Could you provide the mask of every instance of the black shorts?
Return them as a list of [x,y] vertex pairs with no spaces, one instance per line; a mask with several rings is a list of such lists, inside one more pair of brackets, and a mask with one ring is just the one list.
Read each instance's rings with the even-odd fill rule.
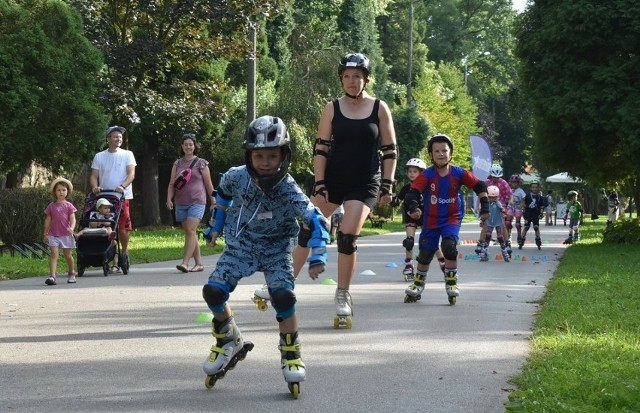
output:
[[375,177],[367,184],[357,186],[355,185],[346,185],[338,183],[334,185],[328,182],[326,183],[326,187],[329,194],[329,202],[338,205],[342,205],[345,201],[356,200],[362,202],[372,210],[377,203],[380,186],[380,181],[379,177]]

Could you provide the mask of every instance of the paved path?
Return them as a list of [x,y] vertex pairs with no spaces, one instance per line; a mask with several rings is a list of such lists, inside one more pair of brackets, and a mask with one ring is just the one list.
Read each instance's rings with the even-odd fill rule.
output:
[[[518,372],[528,353],[528,342],[538,302],[565,249],[560,241],[566,237],[567,227],[542,227],[544,244],[540,252],[531,243],[513,253],[521,259],[510,263],[494,260],[484,263],[463,258],[459,262],[459,285],[461,293],[456,306],[449,306],[439,269],[431,270],[422,302],[403,304],[405,283],[401,277],[402,233],[362,238],[359,243],[357,274],[370,269],[375,275],[356,275],[352,288],[355,310],[353,330],[333,330],[333,286],[301,277],[296,289],[304,360],[308,369],[308,379],[302,383],[300,399],[292,400],[279,368],[277,324],[273,310],[259,313],[250,299],[253,290],[263,282],[261,273],[240,284],[230,301],[245,339],[256,343],[253,352],[211,390],[205,389],[201,365],[213,341],[209,324],[194,321],[206,309],[200,290],[217,257],[206,257],[207,272],[183,274],[174,269],[177,261],[133,266],[129,275],[102,276],[100,271],[90,271],[73,286],[62,279],[58,286],[44,287],[44,278],[0,282],[0,411],[23,412],[115,411],[192,412],[211,410],[219,412],[286,411],[293,409],[308,412],[501,412],[511,386],[507,380]],[[462,240],[476,239],[478,224],[463,224]],[[327,277],[335,279],[335,246],[331,246]],[[458,250],[467,258],[471,256],[474,245],[465,242]],[[499,251],[497,246],[490,249],[492,257]],[[398,268],[387,266],[394,261]]]

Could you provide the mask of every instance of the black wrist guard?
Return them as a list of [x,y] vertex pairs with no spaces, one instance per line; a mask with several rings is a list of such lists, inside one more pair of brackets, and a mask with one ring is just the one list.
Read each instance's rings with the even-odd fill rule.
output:
[[392,181],[388,179],[383,179],[380,188],[379,193],[380,191],[380,196],[384,196],[389,195],[392,193],[392,189],[393,181]]

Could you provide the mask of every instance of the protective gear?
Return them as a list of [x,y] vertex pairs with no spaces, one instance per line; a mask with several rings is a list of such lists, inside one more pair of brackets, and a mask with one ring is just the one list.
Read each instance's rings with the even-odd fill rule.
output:
[[393,181],[392,181],[388,179],[383,179],[379,191],[381,196],[391,195],[393,185]]
[[215,191],[216,205],[209,222],[209,226],[203,231],[204,238],[209,242],[211,241],[213,232],[222,233],[228,209],[232,203],[232,198],[228,197],[220,190]]
[[[245,150],[245,162],[248,171],[255,185],[264,192],[269,193],[279,183],[286,177],[291,161],[291,157],[290,138],[285,124],[280,118],[267,115],[253,120],[247,128],[245,134],[243,146]],[[260,175],[255,169],[252,164],[251,157],[251,151],[261,149],[269,149],[271,148],[280,148],[284,158],[276,172],[270,175]]]
[[338,71],[339,76],[341,77],[344,70],[348,68],[358,68],[364,71],[366,76],[367,82],[371,72],[371,68],[369,58],[365,55],[361,53],[347,53],[341,60],[339,64]]
[[414,245],[414,237],[408,237],[404,239],[402,243],[403,246],[407,251],[411,251],[413,249]]
[[302,247],[307,248],[308,246],[308,242],[311,238],[311,230],[306,228],[302,225],[299,230],[298,237],[298,245]]
[[540,182],[539,181],[534,179],[535,180],[533,180],[530,182],[530,186],[535,185],[540,185]]
[[519,175],[515,174],[510,177],[509,182],[520,184],[522,181],[521,177]]
[[408,160],[405,166],[406,167],[414,167],[418,168],[422,170],[426,169],[426,163],[422,160],[417,158],[413,158]]
[[229,298],[229,293],[228,288],[224,285],[215,282],[210,284],[204,284],[202,294],[204,299],[207,303],[212,312],[217,313],[224,313],[224,308],[226,303]]
[[435,250],[425,250],[421,249],[418,254],[417,261],[420,264],[425,265],[429,265],[431,262],[435,254]]
[[384,145],[380,147],[380,151],[382,151],[383,155],[381,158],[382,162],[383,161],[387,159],[397,159],[398,151],[398,145],[394,144],[387,144],[389,145]]
[[311,238],[306,245],[311,249],[311,254],[308,259],[309,267],[325,264],[326,266],[327,260],[327,252],[326,245],[329,241],[328,223],[326,219],[317,208],[311,212],[311,216],[309,217],[310,223]]
[[473,190],[476,195],[478,195],[483,192],[487,192],[487,186],[485,182],[480,180],[479,179],[475,186],[474,184]]
[[405,205],[407,212],[411,213],[413,212],[420,207],[419,198],[420,200],[420,193],[418,190],[414,189],[410,189],[405,196],[404,203],[405,201]]
[[453,142],[452,141],[447,135],[443,134],[436,134],[429,139],[428,144],[428,153],[431,154],[433,144],[437,142],[443,142],[448,144],[451,154],[453,154],[454,148]]
[[489,176],[492,177],[501,178],[503,175],[503,168],[498,164],[492,164],[492,165],[489,172]]
[[578,192],[574,190],[570,190],[572,191],[569,191],[567,195],[569,196],[567,197],[571,197],[573,195],[577,196],[578,194]]
[[364,73],[364,85],[360,91],[356,95],[352,95],[344,91],[345,95],[353,99],[358,99],[362,94],[366,86],[369,81],[370,75],[370,63],[368,57],[363,54],[359,53],[349,53],[342,58],[338,68],[338,72],[342,84],[342,76],[345,69],[350,68],[354,68],[361,69]]
[[450,260],[456,260],[458,253],[456,245],[458,245],[453,237],[447,237],[442,239],[441,244],[441,249],[445,259]]
[[[314,156],[317,155],[323,156],[328,159],[328,151],[330,150],[331,144],[331,140],[324,140],[321,138],[317,138],[314,145]],[[318,149],[318,146],[323,146],[327,147],[327,150]]]
[[279,288],[273,291],[270,291],[271,301],[273,307],[276,311],[276,318],[279,323],[295,314],[295,304],[297,301],[295,294],[288,284],[286,288]]
[[349,234],[345,234],[338,230],[337,237],[337,248],[338,252],[347,255],[351,255],[357,251],[357,247],[355,243],[358,237],[357,235]]
[[499,197],[500,193],[499,189],[497,186],[491,185],[492,186],[488,186],[487,191],[489,197]]

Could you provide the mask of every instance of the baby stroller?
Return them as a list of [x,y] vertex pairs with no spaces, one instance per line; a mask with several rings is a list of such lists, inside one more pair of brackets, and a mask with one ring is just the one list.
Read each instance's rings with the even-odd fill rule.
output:
[[[78,237],[76,242],[77,260],[77,270],[78,276],[83,276],[86,268],[91,267],[102,267],[104,276],[108,276],[110,268],[109,263],[114,260],[117,252],[118,256],[118,263],[123,273],[128,274],[129,268],[129,264],[128,260],[123,260],[120,254],[120,244],[118,238],[118,224],[124,200],[124,194],[113,190],[105,190],[95,195],[89,192],[85,200],[82,217],[79,221],[80,230],[86,229],[83,234]],[[96,210],[96,204],[99,198],[104,198],[112,204],[111,211],[113,214],[113,220],[91,219],[91,213]],[[112,231],[109,235],[104,228],[90,228],[92,223],[105,223],[111,226]]]

